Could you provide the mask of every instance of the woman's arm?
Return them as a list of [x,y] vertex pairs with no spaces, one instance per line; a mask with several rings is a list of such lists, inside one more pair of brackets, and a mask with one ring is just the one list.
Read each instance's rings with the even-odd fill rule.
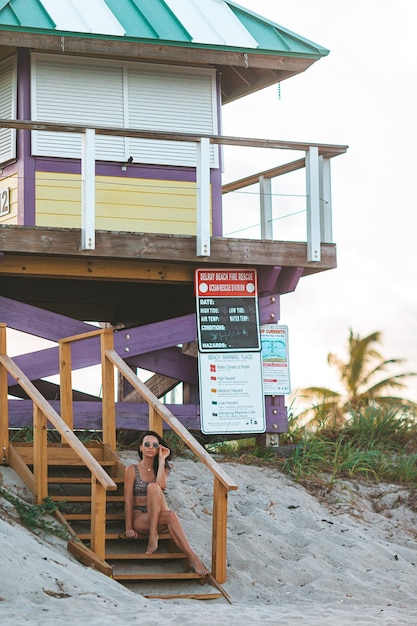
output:
[[170,455],[170,450],[160,444],[159,449],[159,464],[155,482],[160,486],[163,491],[167,485],[167,478],[169,473],[169,469],[165,465],[165,459]]

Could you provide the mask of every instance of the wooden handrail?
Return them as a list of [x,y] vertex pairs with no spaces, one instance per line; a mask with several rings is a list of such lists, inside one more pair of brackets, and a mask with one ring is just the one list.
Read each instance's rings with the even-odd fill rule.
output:
[[41,412],[59,433],[63,439],[74,451],[79,458],[88,468],[97,481],[107,490],[116,490],[117,486],[111,478],[98,462],[84,446],[60,416],[46,400],[38,390],[14,362],[11,358],[4,354],[0,354],[0,362],[26,393],[34,404],[37,410]]
[[261,177],[268,179],[270,179],[304,168],[306,164],[305,158],[303,158],[298,160],[263,171],[229,183],[225,183],[222,187],[222,194],[229,193],[246,187],[258,183]]
[[198,458],[203,462],[219,481],[229,490],[234,490],[239,489],[237,485],[189,432],[183,425],[169,410],[146,386],[132,371],[115,350],[106,350],[106,356],[121,373],[153,410],[159,413],[163,419],[181,438]]
[[213,474],[214,478],[212,522],[212,574],[217,583],[224,583],[226,579],[226,553],[227,531],[227,509],[228,491],[238,489],[237,485],[219,465],[196,440],[173,414],[160,401],[132,371],[114,349],[107,349],[102,352],[106,364],[109,363],[116,367],[149,406],[149,428],[159,433],[163,432],[162,419],[166,422]]
[[93,129],[96,134],[123,137],[132,137],[146,139],[169,140],[189,142],[199,141],[203,137],[207,137],[212,144],[283,149],[288,150],[305,151],[314,146],[318,147],[319,155],[330,158],[346,153],[348,145],[328,144],[309,142],[300,142],[272,139],[253,138],[204,134],[157,131],[135,128],[105,127],[96,125],[67,124],[43,121],[7,119],[1,119],[0,128],[11,128],[29,130],[38,130],[75,133],[85,133],[87,129]]

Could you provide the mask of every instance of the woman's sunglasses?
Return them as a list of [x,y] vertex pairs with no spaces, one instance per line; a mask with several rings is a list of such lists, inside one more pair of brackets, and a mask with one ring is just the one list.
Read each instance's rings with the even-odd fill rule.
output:
[[143,445],[148,448],[151,447],[155,448],[155,449],[159,447],[159,444],[154,442],[155,443],[146,442],[145,441]]

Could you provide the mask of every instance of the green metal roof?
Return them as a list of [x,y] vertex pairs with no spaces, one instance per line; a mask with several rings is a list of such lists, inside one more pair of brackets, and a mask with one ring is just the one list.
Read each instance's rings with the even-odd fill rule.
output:
[[[0,0],[0,30],[5,30],[37,32],[99,38],[112,40],[115,36],[119,38],[158,44],[167,43],[182,46],[226,50],[235,50],[242,49],[246,52],[317,59],[328,54],[328,50],[228,0],[223,1],[223,8],[217,1],[215,5],[212,0],[198,0],[198,4],[193,5],[191,0],[190,5],[203,14],[199,33],[204,27],[204,16],[208,28],[212,9],[229,11],[228,15],[232,13],[236,22],[236,31],[234,39],[231,43],[227,39],[226,24],[214,23],[216,30],[220,32],[220,37],[204,40],[194,36],[192,23],[185,24],[184,15],[180,18],[176,8],[178,0],[84,0],[84,6],[77,0],[54,0],[54,5],[47,0]],[[109,23],[113,20],[124,34],[120,35],[105,29],[99,31],[100,26],[96,27],[95,20],[90,17],[90,28],[88,22],[88,10],[92,8],[94,1],[94,6],[102,6],[103,18]],[[73,20],[69,30],[63,24],[66,3],[74,3],[79,7],[84,7],[78,23]],[[56,16],[56,11],[61,12],[61,25]],[[239,27],[242,36],[239,40]],[[254,42],[248,46],[249,39]]]

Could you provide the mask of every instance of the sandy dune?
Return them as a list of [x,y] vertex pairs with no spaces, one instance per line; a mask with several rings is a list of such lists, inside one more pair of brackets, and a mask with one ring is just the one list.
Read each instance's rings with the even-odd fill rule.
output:
[[[349,481],[338,483],[331,491],[318,487],[314,496],[275,469],[227,463],[225,468],[240,487],[229,496],[228,545],[228,579],[224,587],[232,599],[232,606],[223,599],[206,601],[186,600],[151,600],[144,597],[144,593],[158,593],[158,587],[141,586],[133,593],[111,579],[79,564],[67,551],[64,542],[54,536],[37,537],[20,525],[13,506],[0,498],[0,623],[18,626],[26,624],[119,625],[134,623],[146,625],[177,624],[241,626],[259,624],[340,625],[359,626],[417,624],[417,498],[414,491],[391,485],[366,485]],[[211,507],[212,477],[204,466],[189,459],[175,459],[167,495],[172,508],[177,511],[193,546],[206,564],[210,564]],[[2,467],[0,471],[0,483],[24,496],[25,490],[11,469]],[[135,453],[125,453],[126,461],[136,461]],[[169,592],[178,590],[170,583]]]

